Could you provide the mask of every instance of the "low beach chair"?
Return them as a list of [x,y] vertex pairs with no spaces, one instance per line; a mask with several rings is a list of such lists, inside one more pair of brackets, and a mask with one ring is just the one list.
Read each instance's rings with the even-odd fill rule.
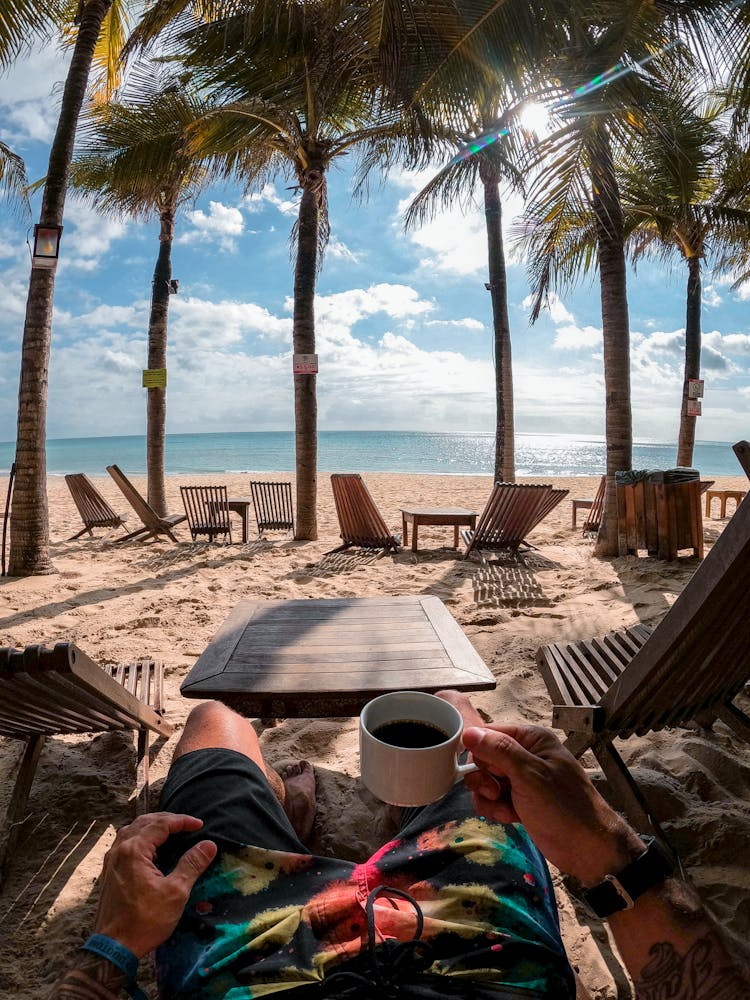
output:
[[582,534],[597,533],[600,525],[606,485],[606,476],[602,476],[595,496],[591,499],[572,499],[572,529],[577,528],[577,516],[578,510],[588,510],[589,513],[582,527]]
[[400,547],[400,538],[389,531],[360,474],[334,474],[330,477],[343,544],[331,550],[327,554],[342,551],[352,546],[397,551]]
[[113,464],[106,468],[142,522],[144,526],[117,539],[116,543],[120,543],[137,538],[142,541],[165,534],[173,541],[177,542],[172,530],[176,525],[186,520],[186,515],[168,515],[164,517],[159,516],[135,488],[121,471],[118,466]]
[[168,736],[173,728],[162,716],[163,682],[163,663],[147,660],[103,669],[71,643],[58,643],[51,649],[32,645],[23,650],[0,648],[0,735],[24,741],[26,745],[10,798],[0,844],[0,885],[6,873],[6,864],[12,860],[27,814],[27,802],[41,751],[48,736],[78,733],[95,733],[117,730],[131,730],[137,733],[136,812],[148,812],[148,731]]
[[747,582],[747,567],[750,560],[750,499],[746,498],[662,621],[654,628],[639,624],[590,641],[548,644],[537,650],[537,662],[553,703],[553,725],[569,734],[566,745],[577,757],[592,749],[619,803],[637,828],[658,828],[650,807],[613,744],[613,740],[695,722],[709,727],[717,718],[750,741],[750,718],[732,703],[750,678],[750,631],[745,627],[750,611],[750,589]]
[[750,480],[750,443],[746,440],[742,440],[733,445],[733,450],[743,470]]
[[93,537],[93,527],[124,527],[128,516],[117,514],[85,474],[70,474],[65,476],[65,480],[75,504],[84,523],[84,527],[76,534],[71,537],[69,541],[75,540],[87,531]]
[[[496,483],[475,530],[462,529],[461,536],[467,547],[464,558],[479,550],[504,550],[517,551],[522,544],[528,545],[524,538],[569,491],[553,491],[550,485],[527,485]],[[563,494],[553,499],[552,493]]]
[[281,530],[294,533],[294,521],[292,491],[292,485],[290,481],[280,482],[251,481],[250,486],[259,538],[263,536],[263,532],[267,530]]
[[219,535],[223,535],[231,543],[231,529],[226,486],[181,486],[180,490],[193,543],[199,535],[207,535],[210,543]]

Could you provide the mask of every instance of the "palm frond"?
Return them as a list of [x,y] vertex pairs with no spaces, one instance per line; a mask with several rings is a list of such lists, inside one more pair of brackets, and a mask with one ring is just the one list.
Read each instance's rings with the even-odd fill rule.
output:
[[30,211],[28,196],[26,168],[23,159],[0,140],[0,196],[8,199],[13,208],[21,210],[25,214]]

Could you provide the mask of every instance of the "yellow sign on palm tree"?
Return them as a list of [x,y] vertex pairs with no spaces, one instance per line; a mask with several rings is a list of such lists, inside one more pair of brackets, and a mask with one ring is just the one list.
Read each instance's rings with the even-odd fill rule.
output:
[[166,388],[167,380],[167,375],[166,368],[158,368],[156,369],[146,369],[142,371],[142,386],[146,388]]

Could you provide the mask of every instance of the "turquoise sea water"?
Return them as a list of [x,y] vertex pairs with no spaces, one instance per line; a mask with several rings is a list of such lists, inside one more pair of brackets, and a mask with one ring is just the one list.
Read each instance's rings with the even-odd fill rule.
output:
[[[477,433],[458,434],[387,431],[338,431],[319,434],[318,468],[322,472],[382,472],[461,474],[491,474],[493,463],[493,435]],[[166,470],[168,474],[294,471],[294,438],[292,432],[238,432],[228,433],[166,435]],[[516,471],[519,476],[567,476],[600,474],[604,471],[605,445],[600,439],[559,435],[518,434],[516,440]],[[145,437],[138,436],[48,440],[46,465],[51,476],[80,471],[92,476],[105,475],[106,465],[116,463],[129,475],[145,474]],[[695,445],[694,465],[705,476],[734,476],[742,473],[729,443],[706,442]],[[675,466],[676,446],[660,443],[638,443],[634,445],[634,469],[663,469]],[[0,470],[8,472],[15,450],[13,443],[0,443]]]

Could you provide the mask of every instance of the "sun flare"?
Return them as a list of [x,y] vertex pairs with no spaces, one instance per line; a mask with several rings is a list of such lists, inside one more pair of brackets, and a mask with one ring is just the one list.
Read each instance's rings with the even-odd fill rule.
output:
[[548,111],[543,105],[533,102],[529,102],[525,106],[518,119],[522,127],[528,131],[540,136],[547,134],[550,128]]

